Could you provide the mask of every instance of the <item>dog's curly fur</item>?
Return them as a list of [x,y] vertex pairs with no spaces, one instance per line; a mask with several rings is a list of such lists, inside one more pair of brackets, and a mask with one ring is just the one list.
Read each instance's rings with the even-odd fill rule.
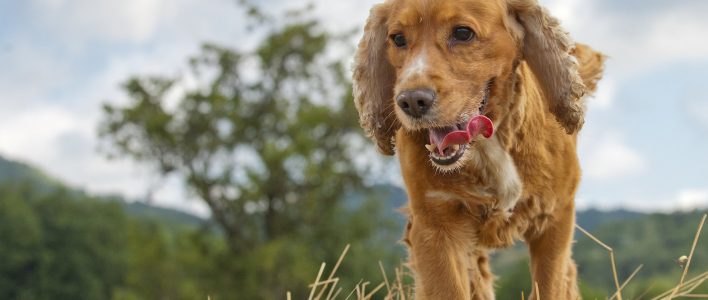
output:
[[[576,268],[571,258],[571,244],[574,222],[574,195],[581,175],[576,152],[577,133],[583,125],[583,97],[593,91],[602,74],[604,56],[586,46],[572,42],[557,20],[534,0],[388,0],[372,9],[356,54],[353,77],[355,101],[365,133],[377,144],[379,152],[388,155],[398,154],[409,201],[407,209],[409,220],[404,239],[410,250],[410,266],[416,275],[416,298],[421,299],[493,299],[493,278],[488,265],[488,250],[507,247],[517,239],[524,239],[529,247],[534,290],[542,299],[577,299]],[[448,126],[473,115],[480,111],[494,122],[495,132],[489,139],[472,142],[459,160],[453,166],[441,166],[431,161],[425,146],[429,141],[428,129]],[[408,116],[395,103],[394,97],[404,90],[426,88],[435,92],[436,99],[423,121]],[[451,41],[452,31],[460,26],[470,28],[476,33],[472,41]],[[398,48],[390,39],[395,33],[405,36],[407,44]],[[483,105],[482,93],[487,93],[488,103]]]

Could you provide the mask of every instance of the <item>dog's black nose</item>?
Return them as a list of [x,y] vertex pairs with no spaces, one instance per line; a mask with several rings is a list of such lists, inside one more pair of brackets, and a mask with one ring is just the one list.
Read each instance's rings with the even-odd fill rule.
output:
[[435,92],[429,89],[414,89],[410,90],[402,91],[396,98],[397,105],[408,115],[414,118],[420,118],[426,113],[433,104],[435,100]]

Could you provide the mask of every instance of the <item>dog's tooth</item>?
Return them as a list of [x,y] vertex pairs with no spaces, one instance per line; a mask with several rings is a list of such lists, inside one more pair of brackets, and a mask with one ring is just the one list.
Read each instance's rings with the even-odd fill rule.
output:
[[456,145],[452,145],[452,147],[453,153],[458,151],[460,147],[461,146],[454,144]]
[[434,153],[436,148],[435,146],[430,144],[426,144],[425,147],[428,151]]

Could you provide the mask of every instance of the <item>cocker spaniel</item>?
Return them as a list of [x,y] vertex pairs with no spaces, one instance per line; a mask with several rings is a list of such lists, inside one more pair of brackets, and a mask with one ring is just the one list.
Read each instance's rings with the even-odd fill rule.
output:
[[389,0],[372,8],[356,54],[353,75],[355,103],[360,115],[360,123],[369,137],[377,144],[379,152],[390,156],[397,152],[409,200],[407,207],[409,222],[403,239],[410,249],[409,266],[415,273],[416,299],[494,299],[493,278],[488,263],[488,253],[491,249],[507,247],[520,238],[528,244],[533,282],[532,298],[567,300],[580,298],[576,281],[576,267],[571,257],[571,244],[574,227],[574,197],[580,177],[576,146],[577,134],[584,122],[583,98],[593,91],[602,74],[604,56],[585,45],[573,43],[554,17],[534,0]]

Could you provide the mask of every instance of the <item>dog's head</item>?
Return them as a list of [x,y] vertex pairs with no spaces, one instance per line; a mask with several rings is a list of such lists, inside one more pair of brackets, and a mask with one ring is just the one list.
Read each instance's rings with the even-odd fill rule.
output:
[[512,87],[510,81],[520,60],[525,60],[538,79],[550,109],[569,134],[577,131],[583,124],[583,111],[579,99],[585,91],[577,71],[577,63],[570,53],[573,44],[559,25],[535,0],[465,0],[447,1],[425,0],[390,0],[373,7],[356,55],[353,75],[356,106],[360,114],[360,121],[368,136],[376,142],[381,153],[390,155],[394,153],[393,134],[400,128],[412,131],[427,131],[430,143],[419,147],[429,148],[431,161],[440,167],[458,166],[465,151],[477,137],[492,135],[493,123],[502,118],[508,105],[507,93]]

